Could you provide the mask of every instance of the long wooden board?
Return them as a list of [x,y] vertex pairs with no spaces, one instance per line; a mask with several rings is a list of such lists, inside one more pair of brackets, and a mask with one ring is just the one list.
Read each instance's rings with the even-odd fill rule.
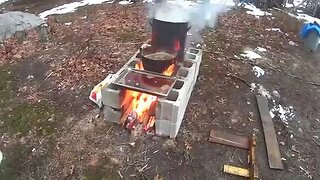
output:
[[283,169],[283,166],[279,149],[279,147],[273,122],[271,117],[269,113],[269,109],[267,99],[263,96],[261,96],[257,95],[256,97],[259,109],[261,119],[263,127],[265,140],[267,151],[269,163],[269,167],[273,169]]
[[231,134],[228,133],[215,130],[211,130],[209,140],[211,142],[227,145],[236,147],[245,149],[249,149],[249,138],[242,136]]

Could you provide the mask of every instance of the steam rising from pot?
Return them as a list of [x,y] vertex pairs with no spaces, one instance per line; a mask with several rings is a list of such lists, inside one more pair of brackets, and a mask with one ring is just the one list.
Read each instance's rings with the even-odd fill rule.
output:
[[188,33],[187,43],[193,42],[198,43],[202,41],[201,34],[202,30],[206,27],[214,27],[218,19],[218,16],[227,11],[231,7],[221,3],[212,4],[208,1],[198,3],[185,0],[177,0],[173,1],[169,1],[160,3],[150,4],[148,6],[148,13],[149,17],[157,19],[162,21],[173,22],[177,23],[180,22],[189,22],[191,28]]

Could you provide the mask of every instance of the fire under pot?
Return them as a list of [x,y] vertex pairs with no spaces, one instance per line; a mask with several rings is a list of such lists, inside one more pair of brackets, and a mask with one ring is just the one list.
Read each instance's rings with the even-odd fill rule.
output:
[[141,60],[137,57],[138,51],[116,74],[112,75],[112,82],[102,88],[102,102],[104,106],[104,117],[107,121],[111,121],[122,125],[131,130],[138,129],[144,132],[153,132],[158,135],[165,136],[176,137],[180,126],[189,100],[198,75],[200,65],[202,58],[202,50],[189,48],[183,61],[177,65],[173,64],[161,73],[152,72],[144,70]]

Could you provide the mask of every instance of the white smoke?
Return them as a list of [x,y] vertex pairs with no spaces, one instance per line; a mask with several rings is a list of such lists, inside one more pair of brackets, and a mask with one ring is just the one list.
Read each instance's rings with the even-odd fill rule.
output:
[[148,13],[149,17],[164,21],[171,22],[188,22],[191,27],[188,33],[187,43],[193,42],[198,43],[202,41],[201,34],[202,30],[206,27],[213,27],[216,25],[219,15],[227,11],[233,3],[228,3],[217,0],[210,0],[199,2],[193,2],[189,0],[174,0],[165,2],[149,4],[148,9],[149,9]]

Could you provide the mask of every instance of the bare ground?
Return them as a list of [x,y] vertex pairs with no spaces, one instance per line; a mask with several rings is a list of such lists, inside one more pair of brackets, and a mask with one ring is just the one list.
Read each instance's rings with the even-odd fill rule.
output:
[[[142,3],[133,6],[101,5],[82,8],[73,14],[57,16],[48,20],[51,29],[50,42],[40,43],[34,32],[30,32],[23,45],[11,39],[1,51],[0,92],[1,143],[0,148],[5,158],[1,165],[0,179],[118,179],[122,178],[127,179],[240,179],[221,172],[223,164],[245,166],[247,159],[245,151],[208,142],[210,129],[218,129],[237,134],[246,135],[257,134],[258,142],[257,154],[260,179],[308,179],[307,170],[314,179],[320,179],[318,156],[319,146],[319,85],[319,52],[311,55],[303,51],[297,33],[301,23],[291,17],[276,11],[271,11],[276,19],[266,16],[258,19],[242,10],[233,10],[220,17],[216,29],[209,29],[204,32],[204,43],[202,48],[205,52],[198,80],[178,135],[176,139],[171,139],[149,135],[145,135],[135,142],[127,131],[117,125],[105,121],[97,108],[87,98],[92,87],[110,73],[116,72],[148,37],[146,32],[145,7]],[[269,170],[261,124],[255,99],[256,92],[250,91],[249,83],[260,83],[270,92],[277,90],[281,97],[272,96],[276,102],[286,106],[294,106],[295,117],[286,125],[278,118],[274,119],[278,140],[285,145],[280,145],[281,154],[284,159],[284,170]],[[239,55],[246,49],[254,49],[259,46],[266,48],[266,52],[259,52],[263,58],[255,61],[249,61]],[[259,65],[267,74],[257,79],[252,72],[253,65]],[[264,30],[279,27],[283,33]],[[289,46],[289,41],[297,42],[299,46]],[[73,22],[68,27],[65,22]],[[270,100],[270,107],[274,104]]]

